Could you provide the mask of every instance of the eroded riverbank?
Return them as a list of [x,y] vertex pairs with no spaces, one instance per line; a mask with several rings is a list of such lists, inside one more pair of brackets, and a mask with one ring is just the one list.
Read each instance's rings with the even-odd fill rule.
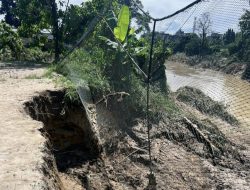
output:
[[246,127],[250,127],[250,83],[239,78],[231,75],[224,74],[220,72],[210,70],[198,69],[194,69],[187,65],[175,62],[167,62],[166,65],[167,81],[169,86],[171,90],[175,92],[180,88],[186,86],[190,86],[199,89],[214,100],[221,102],[228,106],[228,111],[236,117],[240,122],[242,126]]
[[[1,77],[0,86],[2,90],[0,105],[2,112],[0,119],[1,150],[0,159],[0,189],[77,189],[135,189],[142,190],[147,189],[149,166],[149,160],[147,148],[147,131],[143,120],[136,118],[127,124],[123,117],[117,117],[117,113],[109,106],[102,104],[86,106],[93,117],[89,117],[99,133],[103,149],[105,154],[92,158],[88,149],[91,135],[85,130],[82,131],[78,129],[88,129],[83,109],[75,107],[69,107],[65,109],[62,92],[55,89],[51,80],[39,77],[43,70],[25,68],[17,69],[12,70],[6,69],[1,70]],[[159,123],[152,126],[152,146],[153,168],[156,177],[157,189],[183,189],[249,189],[250,184],[249,167],[250,150],[249,133],[245,133],[230,125],[230,135],[225,131],[219,131],[227,128],[215,125],[209,121],[210,117],[204,116],[191,107],[178,102],[178,106],[185,115],[166,115]],[[122,106],[123,102],[113,99],[117,106]],[[44,90],[49,90],[50,96],[44,94]],[[95,143],[90,144],[96,151]],[[187,123],[186,116],[192,123]],[[191,125],[196,124],[199,128]]]

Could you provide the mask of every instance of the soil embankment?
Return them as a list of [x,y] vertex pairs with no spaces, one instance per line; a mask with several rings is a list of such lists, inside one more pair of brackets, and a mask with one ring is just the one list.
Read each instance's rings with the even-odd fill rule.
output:
[[[175,92],[179,89],[183,87],[188,86],[198,89],[213,100],[219,102],[225,106],[227,111],[232,115],[240,122],[243,127],[249,128],[250,124],[250,96],[247,94],[250,94],[250,83],[246,81],[232,75],[225,74],[221,72],[205,69],[196,69],[189,66],[181,63],[168,61],[166,65],[167,82],[171,90],[171,91]],[[198,103],[200,102],[193,101],[193,103]],[[201,96],[197,96],[198,99]]]
[[169,61],[180,62],[178,63],[183,63],[196,68],[211,69],[216,71],[220,71],[224,73],[229,74],[240,76],[243,76],[243,74],[246,68],[247,63],[245,63],[235,60],[232,58],[225,57],[221,57],[216,55],[209,55],[201,57],[199,56],[186,56],[186,55],[182,53],[178,53],[169,58]]
[[[58,91],[56,92],[47,92],[33,98],[33,101],[26,103],[26,110],[34,119],[41,120],[44,124],[44,132],[47,133],[48,140],[52,143],[54,157],[55,157],[60,178],[66,189],[68,190],[72,181],[76,184],[77,189],[146,189],[148,184],[149,159],[147,149],[147,131],[142,120],[134,118],[132,123],[125,121],[123,117],[117,117],[118,107],[122,108],[123,103],[112,98],[106,103],[95,105],[91,102],[87,103],[83,97],[84,108],[80,105],[65,104],[63,100],[63,92]],[[153,166],[157,183],[156,189],[164,189],[167,183],[169,189],[209,189],[218,188],[247,189],[249,177],[248,172],[250,167],[248,158],[243,153],[246,149],[239,144],[233,142],[225,135],[220,130],[208,117],[205,119],[200,117],[198,113],[194,114],[193,108],[177,102],[179,106],[185,113],[185,115],[166,115],[159,123],[152,126],[152,144]],[[112,106],[112,102],[116,102],[116,111],[114,112]],[[98,129],[97,133],[90,132],[94,129]],[[82,139],[76,137],[81,133]],[[97,148],[102,145],[101,149]]]
[[[121,117],[117,117],[117,112],[125,105],[115,97],[106,102],[94,105],[91,98],[86,99],[86,91],[81,91],[83,105],[67,103],[64,98],[64,91],[54,89],[51,81],[44,79],[24,79],[24,75],[43,70],[15,70],[15,78],[9,78],[8,72],[2,70],[4,79],[0,83],[1,88],[4,89],[0,107],[2,109],[0,134],[1,138],[1,157],[0,189],[75,189],[79,190],[86,189],[104,190],[109,189],[121,190],[126,189],[148,189],[149,159],[147,148],[147,130],[142,119],[138,118],[132,118],[128,121]],[[217,120],[213,119],[185,103],[175,100],[182,113],[170,115],[163,113],[163,119],[152,125],[152,153],[153,161],[152,165],[155,175],[158,189],[216,189],[250,189],[249,160],[249,150],[248,141],[250,133],[243,134],[234,127],[227,123],[223,126],[230,127],[232,133],[228,133],[216,125]],[[117,106],[114,113],[113,105]],[[23,107],[26,112],[22,111]]]

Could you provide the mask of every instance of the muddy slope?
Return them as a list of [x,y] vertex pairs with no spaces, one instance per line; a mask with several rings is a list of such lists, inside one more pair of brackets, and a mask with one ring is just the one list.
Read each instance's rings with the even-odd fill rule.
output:
[[[126,117],[116,117],[126,113],[117,113],[122,106],[123,102],[117,102],[116,98],[109,100],[114,103],[107,104],[103,103],[96,106],[91,102],[91,98],[86,98],[87,91],[81,93],[84,107],[75,105],[68,105],[62,100],[63,92],[47,92],[45,97],[43,93],[38,97],[33,98],[33,102],[26,103],[26,108],[33,118],[44,122],[44,134],[48,133],[47,138],[52,144],[52,151],[59,171],[59,175],[65,189],[70,189],[70,184],[76,184],[77,189],[147,189],[148,183],[149,165],[150,165],[147,148],[147,131],[144,125],[144,121],[139,118],[128,121]],[[163,113],[163,119],[152,126],[152,145],[153,167],[157,183],[155,188],[160,189],[196,189],[250,189],[249,163],[249,159],[242,153],[250,151],[236,142],[232,142],[228,136],[224,135],[216,125],[209,118],[205,120],[194,115],[192,108],[182,107],[188,115],[168,115]],[[35,106],[31,104],[35,104],[36,110],[31,109]],[[116,110],[111,106],[116,105]]]
[[211,69],[216,71],[220,71],[225,73],[234,75],[243,76],[243,74],[246,68],[246,63],[244,63],[237,61],[233,60],[233,58],[225,58],[217,56],[207,56],[201,57],[195,56],[189,57],[182,53],[178,53],[178,54],[173,55],[169,60],[173,61],[178,62],[184,63],[197,68]]

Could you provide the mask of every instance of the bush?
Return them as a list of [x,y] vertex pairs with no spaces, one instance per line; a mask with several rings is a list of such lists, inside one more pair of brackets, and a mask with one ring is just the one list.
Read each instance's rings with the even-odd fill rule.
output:
[[51,53],[43,51],[39,48],[37,47],[33,47],[35,48],[24,48],[21,54],[22,56],[21,55],[21,60],[25,61],[36,62],[49,62],[51,57],[52,57]]
[[185,47],[185,51],[186,55],[190,56],[199,55],[200,51],[200,43],[199,39],[193,39],[188,43],[187,43]]
[[227,46],[228,47],[228,51],[230,55],[232,55],[238,52],[240,48],[238,43],[232,43]]
[[230,56],[229,55],[229,50],[224,48],[220,50],[220,52],[221,56],[226,57]]
[[9,55],[9,51],[11,55],[10,59],[12,59],[14,58],[18,60],[20,59],[21,53],[23,48],[23,44],[21,39],[17,33],[18,32],[13,31],[13,30],[10,25],[7,24],[3,22],[1,23],[0,24],[0,47],[2,56],[6,59],[5,56],[5,54]]
[[63,74],[64,75],[69,79],[75,83],[84,83],[90,87],[90,88],[97,89],[103,91],[109,91],[110,89],[109,81],[108,81],[107,77],[104,76],[104,72],[99,64],[94,62],[90,54],[86,52],[86,51],[82,49],[77,49],[66,61],[66,65],[65,63],[64,67],[59,67],[58,72]]

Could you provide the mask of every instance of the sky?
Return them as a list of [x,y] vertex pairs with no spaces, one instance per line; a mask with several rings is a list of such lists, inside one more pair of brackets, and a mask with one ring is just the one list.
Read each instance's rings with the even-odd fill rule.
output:
[[[145,10],[149,11],[150,15],[154,17],[162,17],[172,13],[180,9],[194,1],[195,0],[141,0],[142,4],[143,2],[144,10]],[[82,0],[71,0],[69,1],[73,4],[80,4],[84,1]]]

